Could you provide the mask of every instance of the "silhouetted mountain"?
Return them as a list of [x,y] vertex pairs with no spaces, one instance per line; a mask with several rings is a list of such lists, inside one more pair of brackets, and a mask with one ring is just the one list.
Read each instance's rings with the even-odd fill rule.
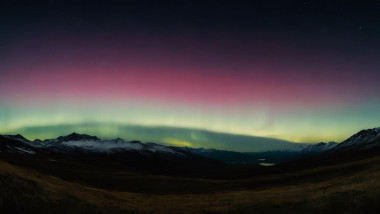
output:
[[26,138],[19,134],[15,134],[17,135],[4,135],[7,137],[20,140],[24,141],[28,141]]
[[4,153],[5,152],[11,152],[24,154],[25,153],[30,154],[34,154],[37,152],[35,147],[34,149],[34,147],[27,144],[26,142],[30,142],[27,139],[22,136],[18,134],[16,135],[3,135],[5,136],[0,135],[0,152]]
[[19,135],[5,135],[0,137],[0,151],[3,153],[12,153],[34,155],[46,155],[52,158],[63,155],[69,157],[77,158],[91,162],[96,164],[105,160],[121,164],[124,166],[140,170],[147,170],[150,172],[161,172],[179,174],[204,174],[203,172],[219,170],[224,168],[224,163],[211,159],[183,150],[182,148],[165,146],[153,143],[142,143],[138,141],[125,141],[119,138],[108,140],[102,140],[96,137],[77,133],[73,133],[66,136],[61,136],[55,139],[50,139],[42,141],[30,141]]
[[95,136],[92,136],[84,134],[79,134],[74,132],[74,133],[71,134],[66,136],[61,136],[57,138],[58,140],[63,141],[82,141],[80,140],[94,141],[101,140]]

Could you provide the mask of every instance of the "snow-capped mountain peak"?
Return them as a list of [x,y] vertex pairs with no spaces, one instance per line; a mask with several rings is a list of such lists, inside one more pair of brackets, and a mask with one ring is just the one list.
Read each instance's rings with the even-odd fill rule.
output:
[[356,149],[354,150],[360,150],[367,149],[380,146],[380,127],[377,128],[369,129],[362,130],[355,134],[338,145],[332,150],[336,151],[344,151]]
[[326,151],[331,149],[337,145],[339,145],[335,142],[327,142],[329,143],[319,142],[321,143],[314,144],[307,147],[302,150],[301,152],[305,153],[316,152],[321,152]]

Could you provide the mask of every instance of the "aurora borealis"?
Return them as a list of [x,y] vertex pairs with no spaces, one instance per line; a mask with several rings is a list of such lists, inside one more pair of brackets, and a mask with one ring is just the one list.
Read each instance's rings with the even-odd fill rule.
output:
[[[1,7],[0,30],[0,133],[20,133],[31,139],[54,137],[79,130],[109,138],[122,137],[127,139],[131,136],[144,140],[157,140],[168,144],[188,146],[218,147],[217,141],[211,144],[209,139],[195,143],[186,135],[174,134],[179,128],[272,138],[294,142],[342,141],[357,130],[380,126],[380,16],[378,4],[338,3],[334,1],[285,1],[273,5],[265,2],[248,4],[225,1],[211,1],[205,2],[189,1],[169,2],[135,1],[117,2],[95,1],[63,2],[40,1],[32,3],[6,4]],[[137,126],[149,130],[153,127],[166,127],[167,131],[165,136],[149,138],[148,131],[135,133],[114,127]],[[230,146],[221,147],[240,151],[238,142],[231,142]]]

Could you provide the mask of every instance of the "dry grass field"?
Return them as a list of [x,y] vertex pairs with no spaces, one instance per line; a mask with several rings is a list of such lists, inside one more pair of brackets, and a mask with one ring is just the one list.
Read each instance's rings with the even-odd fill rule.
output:
[[[185,178],[170,176],[141,174],[124,172],[119,175],[130,178],[131,185],[144,185],[144,183],[133,182],[133,180],[146,179],[150,180],[147,189],[136,187],[136,191],[122,191],[105,189],[66,180],[31,169],[0,161],[0,186],[1,210],[5,213],[378,213],[380,209],[380,156],[372,157],[339,164],[327,165],[294,171],[254,176],[251,178],[227,180]],[[162,187],[171,186],[171,190],[179,189],[178,193],[171,191],[166,193],[159,190],[162,184]]]

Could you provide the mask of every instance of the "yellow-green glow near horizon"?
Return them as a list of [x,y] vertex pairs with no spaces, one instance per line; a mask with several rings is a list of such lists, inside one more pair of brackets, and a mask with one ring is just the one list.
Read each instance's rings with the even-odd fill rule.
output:
[[[19,133],[30,139],[40,138],[51,138],[66,134],[72,131],[95,134],[102,137],[109,138],[123,137],[130,140],[153,141],[150,137],[131,133],[127,134],[125,130],[118,130],[119,126],[130,126],[150,127],[161,126],[165,127],[197,129],[240,135],[266,137],[302,143],[313,143],[323,141],[341,141],[360,129],[379,126],[373,118],[377,117],[380,122],[380,116],[377,112],[376,104],[365,106],[355,106],[343,109],[339,108],[327,111],[310,111],[298,109],[286,109],[279,112],[275,109],[263,106],[251,106],[243,108],[231,107],[227,108],[183,105],[172,103],[170,105],[144,101],[133,100],[129,102],[112,102],[112,104],[104,104],[97,102],[91,102],[86,104],[76,105],[71,104],[45,107],[38,105],[17,106],[12,108],[1,106],[1,114],[0,129],[3,134],[10,133],[14,134]],[[158,140],[164,143],[179,146],[192,146],[192,139],[204,143],[203,147],[207,147],[210,139],[200,140],[194,134],[187,141],[167,131],[167,135]],[[43,127],[50,126],[59,127],[53,132],[31,132],[23,133],[24,128]],[[66,126],[75,127],[74,131]],[[137,139],[129,139],[132,135]],[[98,124],[93,126],[87,124]]]

